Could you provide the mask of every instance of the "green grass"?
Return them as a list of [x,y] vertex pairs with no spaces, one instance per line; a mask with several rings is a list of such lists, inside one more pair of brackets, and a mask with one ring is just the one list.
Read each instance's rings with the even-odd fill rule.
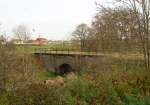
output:
[[55,78],[56,76],[57,75],[53,72],[49,72],[45,70],[41,70],[39,71],[38,72],[36,78],[37,83],[38,82],[42,82],[46,80]]
[[50,44],[46,45],[16,45],[17,52],[20,53],[32,53],[36,50],[34,49],[42,48],[46,48],[59,49],[70,49],[73,47],[71,45],[63,44]]

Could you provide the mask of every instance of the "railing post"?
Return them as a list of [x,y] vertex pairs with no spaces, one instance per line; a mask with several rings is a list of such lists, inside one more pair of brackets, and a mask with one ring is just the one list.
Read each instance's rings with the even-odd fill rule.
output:
[[96,55],[98,55],[98,52],[96,48]]
[[45,54],[46,52],[46,48],[44,48]]
[[51,54],[51,49],[49,49],[49,53]]
[[37,51],[36,47],[34,50],[34,53],[38,52]]
[[69,48],[68,50],[68,56],[69,54]]
[[57,53],[57,48],[56,50],[56,55]]

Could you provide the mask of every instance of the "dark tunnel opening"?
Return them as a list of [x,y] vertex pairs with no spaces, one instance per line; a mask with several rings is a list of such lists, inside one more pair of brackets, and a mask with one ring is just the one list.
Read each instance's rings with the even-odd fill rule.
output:
[[61,64],[56,70],[56,73],[59,75],[63,75],[67,74],[71,72],[73,72],[73,67],[72,69],[71,65],[64,63],[65,64]]

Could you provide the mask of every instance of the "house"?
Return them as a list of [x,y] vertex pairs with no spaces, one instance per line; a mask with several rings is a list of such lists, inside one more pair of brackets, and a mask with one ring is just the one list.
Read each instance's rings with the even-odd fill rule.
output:
[[29,40],[25,42],[25,41],[18,39],[13,39],[11,42],[17,45],[27,44],[38,45],[44,45],[48,44],[48,40],[45,38],[38,38],[35,40]]
[[31,43],[31,44],[36,45],[44,45],[48,44],[48,40],[45,38],[37,38],[36,40],[32,40]]

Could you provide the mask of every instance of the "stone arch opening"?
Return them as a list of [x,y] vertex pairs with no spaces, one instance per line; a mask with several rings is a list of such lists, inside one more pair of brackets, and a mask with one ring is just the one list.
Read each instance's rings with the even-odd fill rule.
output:
[[71,65],[66,63],[65,63],[63,64],[62,64],[58,67],[56,72],[60,75],[68,74],[69,73],[73,71],[73,69]]

